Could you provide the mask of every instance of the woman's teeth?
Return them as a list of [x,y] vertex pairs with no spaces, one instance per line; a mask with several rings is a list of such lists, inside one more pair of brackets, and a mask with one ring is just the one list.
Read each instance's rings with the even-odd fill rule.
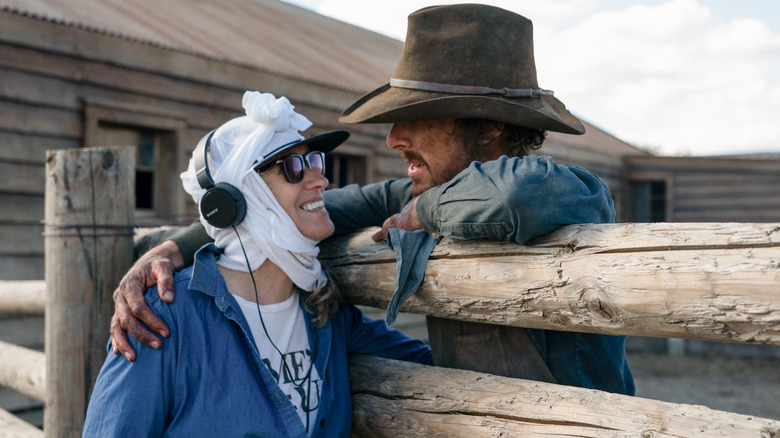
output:
[[314,202],[308,203],[301,206],[302,209],[306,211],[312,211],[324,208],[324,202],[323,200],[319,200]]

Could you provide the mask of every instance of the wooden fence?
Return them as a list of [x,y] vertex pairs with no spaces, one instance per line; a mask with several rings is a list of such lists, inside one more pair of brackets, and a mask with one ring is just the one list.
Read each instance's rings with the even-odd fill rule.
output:
[[[402,311],[456,319],[546,329],[773,345],[780,345],[780,224],[722,224],[662,223],[567,226],[524,247],[501,242],[443,240],[432,253],[421,288],[401,307]],[[351,377],[356,435],[384,437],[407,436],[526,436],[757,437],[780,437],[780,421],[713,410],[706,407],[669,403],[578,388],[391,361],[367,357],[352,359]],[[385,308],[394,287],[396,265],[393,253],[383,245],[372,243],[370,231],[324,243],[320,258],[344,287],[349,302]]]
[[[443,240],[433,252],[421,289],[403,305],[402,311],[457,319],[546,329],[780,345],[780,224],[665,224],[570,225],[525,246],[493,242]],[[63,157],[49,156],[46,178],[59,178],[57,184],[47,185],[47,245],[58,244],[59,250],[47,254],[47,282],[0,282],[0,313],[41,313],[46,302],[46,355],[0,342],[0,384],[46,402],[45,436],[79,436],[90,389],[103,358],[112,289],[130,262],[132,240],[123,230],[132,222],[132,208],[116,207],[118,176],[134,159],[121,151],[80,149]],[[585,389],[365,357],[353,357],[350,370],[354,407],[353,436],[635,436],[650,437],[675,436],[774,437],[780,435],[780,421]],[[395,261],[391,250],[370,240],[370,231],[323,243],[321,259],[343,286],[350,302],[384,308],[394,287]],[[0,410],[0,436],[43,436],[43,432]],[[86,190],[104,212],[67,220],[64,211],[83,204],[75,190]],[[108,196],[93,196],[92,187],[112,193]],[[103,157],[87,166],[86,154]],[[95,186],[98,175],[111,175]],[[91,169],[92,177],[85,179],[85,169]]]

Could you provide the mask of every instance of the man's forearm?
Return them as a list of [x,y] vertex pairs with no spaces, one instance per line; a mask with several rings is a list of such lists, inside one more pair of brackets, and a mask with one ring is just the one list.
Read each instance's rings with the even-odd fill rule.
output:
[[[192,265],[194,261],[194,256],[198,249],[213,240],[206,232],[200,221],[196,221],[189,226],[182,229],[172,236],[168,242],[173,243],[180,261],[181,265],[174,260],[177,269]],[[170,245],[166,248],[169,250],[174,250]]]
[[347,234],[369,226],[381,226],[386,219],[394,214],[399,213],[411,198],[411,183],[409,179],[403,180],[391,180],[362,186],[352,185],[343,188],[327,190],[324,196],[326,207],[335,226],[337,234]]

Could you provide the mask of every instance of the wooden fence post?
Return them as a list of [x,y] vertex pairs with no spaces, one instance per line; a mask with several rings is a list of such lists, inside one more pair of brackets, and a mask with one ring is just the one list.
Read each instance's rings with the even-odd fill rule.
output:
[[87,405],[95,380],[105,358],[110,316],[113,312],[112,291],[132,262],[132,226],[134,222],[135,157],[134,148],[89,148],[47,151],[45,205],[45,275],[48,298],[45,315],[46,382],[47,394],[44,417],[44,430],[47,437],[81,437]]

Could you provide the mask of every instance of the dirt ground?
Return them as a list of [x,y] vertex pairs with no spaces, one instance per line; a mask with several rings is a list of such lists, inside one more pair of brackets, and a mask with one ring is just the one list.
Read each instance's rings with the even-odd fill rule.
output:
[[773,419],[780,420],[780,358],[738,357],[727,357],[711,354],[675,357],[665,354],[641,353],[629,353],[629,363],[634,375],[637,391],[636,396],[678,403],[701,405],[714,409]]

